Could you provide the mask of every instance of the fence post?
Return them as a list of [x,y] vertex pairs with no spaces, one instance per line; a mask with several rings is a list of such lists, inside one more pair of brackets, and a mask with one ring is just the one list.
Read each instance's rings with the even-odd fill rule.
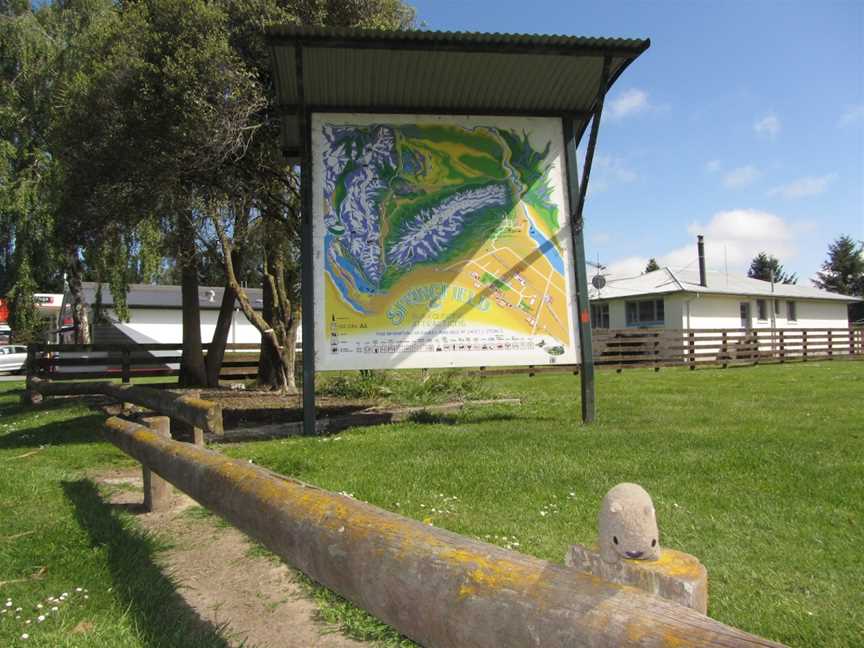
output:
[[827,334],[828,332],[828,359],[833,361],[833,333],[831,329],[828,329]]
[[653,347],[653,363],[655,372],[659,372],[661,367],[660,366],[660,347],[659,349],[660,341],[660,333],[656,333],[652,335],[654,340]]
[[[688,332],[689,360],[689,367],[690,371],[695,370],[696,366],[695,343],[695,333],[692,329]],[[724,341],[725,339],[725,332],[724,334]]]
[[35,351],[35,345],[31,344],[27,348],[26,373],[26,379],[25,388],[28,393],[31,389],[33,377],[34,376],[36,352]]
[[802,330],[802,361],[807,363],[808,359],[807,333],[806,328],[805,330]]
[[[151,512],[163,511],[170,507],[171,485],[157,474],[153,473],[147,466],[142,463],[142,474],[144,494],[144,507],[146,511]],[[154,434],[170,439],[170,419],[166,416],[156,416],[142,419]]]
[[854,355],[855,351],[854,330],[850,328],[849,333],[848,354],[849,352],[850,357]]
[[779,354],[781,363],[785,363],[785,340],[784,333],[783,329],[779,329]]
[[758,365],[760,360],[759,353],[759,343],[758,332],[757,328],[752,330],[751,355],[752,360],[753,358],[754,365]]
[[131,355],[130,351],[128,347],[122,347],[122,383],[126,384],[130,383],[131,379]]
[[722,357],[723,361],[722,364],[722,368],[727,368],[728,364],[728,344],[727,331],[723,330],[721,335],[722,339],[721,344]]

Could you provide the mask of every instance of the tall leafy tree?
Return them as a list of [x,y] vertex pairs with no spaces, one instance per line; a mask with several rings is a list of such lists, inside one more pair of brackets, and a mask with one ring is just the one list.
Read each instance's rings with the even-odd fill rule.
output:
[[797,275],[793,273],[787,273],[782,265],[777,258],[763,251],[758,253],[753,259],[748,270],[748,277],[765,281],[772,281],[783,284],[796,284],[798,279]]
[[48,7],[33,11],[27,1],[0,5],[0,294],[9,296],[12,322],[19,337],[31,337],[31,331],[35,325],[32,293],[39,290],[57,290],[62,288],[62,272],[58,263],[53,231],[52,191],[57,177],[57,165],[45,140],[52,113],[50,98],[54,80],[54,66],[58,53],[58,43],[53,33],[52,14]]
[[851,236],[842,235],[829,245],[828,256],[813,282],[818,288],[842,294],[856,296],[864,296],[864,242],[854,240]]

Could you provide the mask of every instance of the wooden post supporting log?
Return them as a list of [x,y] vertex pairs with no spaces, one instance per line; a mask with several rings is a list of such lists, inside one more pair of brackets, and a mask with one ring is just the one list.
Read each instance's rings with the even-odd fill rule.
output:
[[[152,472],[148,466],[142,463],[142,476],[144,495],[144,509],[149,512],[157,512],[166,510],[170,505],[171,488],[170,484],[158,475]],[[150,431],[163,438],[170,439],[170,419],[165,416],[157,416],[143,419]]]
[[164,439],[145,427],[111,417],[105,427],[111,442],[318,582],[335,591],[428,648],[466,646],[477,648],[615,646],[779,646],[717,622],[683,606],[536,558],[510,551],[396,515],[346,496],[335,494],[199,447]]

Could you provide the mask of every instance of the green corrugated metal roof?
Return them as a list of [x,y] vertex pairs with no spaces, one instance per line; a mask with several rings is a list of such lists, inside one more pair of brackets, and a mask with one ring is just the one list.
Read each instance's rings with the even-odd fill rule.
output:
[[294,42],[301,41],[311,44],[339,41],[362,43],[397,43],[430,49],[451,47],[478,48],[493,46],[524,48],[533,50],[548,49],[559,54],[573,54],[581,52],[606,51],[637,55],[646,50],[650,44],[650,39],[634,39],[557,35],[430,31],[391,31],[349,28],[345,27],[340,28],[294,25],[289,24],[270,27],[266,32],[271,43],[286,41]]
[[303,100],[312,110],[355,112],[431,112],[544,115],[584,114],[592,111],[600,91],[604,57],[610,58],[609,85],[651,44],[647,39],[601,38],[547,35],[413,31],[386,31],[288,25],[269,28],[267,35],[274,54],[277,100],[283,112],[283,147],[294,150],[301,143],[295,115],[300,101],[296,53],[299,46],[303,52]]

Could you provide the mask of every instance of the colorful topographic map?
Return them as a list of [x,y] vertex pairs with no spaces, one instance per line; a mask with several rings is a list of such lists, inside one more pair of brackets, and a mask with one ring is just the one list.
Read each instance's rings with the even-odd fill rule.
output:
[[462,350],[472,350],[470,331],[487,325],[526,338],[558,355],[571,343],[566,274],[558,206],[551,197],[549,141],[537,147],[526,132],[489,126],[465,126],[439,123],[350,125],[326,123],[322,125],[324,254],[326,322],[332,323],[333,352],[337,352],[336,334],[344,344],[361,321],[364,331],[411,330],[432,326],[464,332]]

